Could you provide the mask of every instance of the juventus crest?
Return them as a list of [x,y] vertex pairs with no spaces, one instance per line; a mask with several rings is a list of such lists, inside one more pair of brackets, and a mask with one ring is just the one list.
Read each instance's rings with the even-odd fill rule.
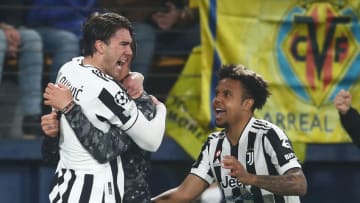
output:
[[253,149],[248,149],[248,151],[246,153],[246,161],[247,165],[253,165],[254,163],[254,153]]

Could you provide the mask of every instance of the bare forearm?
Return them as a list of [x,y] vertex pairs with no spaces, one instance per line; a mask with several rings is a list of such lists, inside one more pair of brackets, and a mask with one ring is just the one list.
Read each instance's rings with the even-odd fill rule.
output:
[[154,198],[152,198],[152,202],[159,203],[189,203],[196,199],[198,197],[199,197],[202,192],[210,185],[202,179],[199,178],[199,177],[192,174],[189,174],[185,179],[177,188],[171,189],[159,195]]
[[304,175],[301,170],[302,169],[292,169],[284,175],[274,176],[259,175],[255,175],[253,176],[251,185],[258,186],[256,187],[262,188],[279,195],[297,195],[301,196],[305,195],[305,194],[307,190],[307,183]]
[[173,189],[168,190],[153,198],[152,197],[152,202],[155,203],[190,203],[191,201],[190,199],[186,199],[180,195],[177,188],[173,188]]

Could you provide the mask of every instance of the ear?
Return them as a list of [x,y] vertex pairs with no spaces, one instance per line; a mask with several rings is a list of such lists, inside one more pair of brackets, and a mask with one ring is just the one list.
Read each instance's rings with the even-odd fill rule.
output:
[[253,107],[254,103],[254,99],[252,98],[247,98],[249,99],[245,99],[244,104],[244,105],[246,108],[247,109],[251,111]]
[[96,40],[95,43],[95,47],[96,51],[100,53],[101,54],[105,53],[104,52],[104,42],[100,40]]

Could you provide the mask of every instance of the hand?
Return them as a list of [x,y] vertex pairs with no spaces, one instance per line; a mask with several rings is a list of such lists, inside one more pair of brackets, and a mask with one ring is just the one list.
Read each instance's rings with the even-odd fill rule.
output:
[[58,84],[56,85],[52,83],[48,83],[47,87],[45,89],[43,96],[45,100],[44,99],[44,104],[50,106],[52,106],[54,109],[59,111],[60,110],[64,109],[73,99],[72,95],[70,91],[66,86],[62,84]]
[[7,50],[8,55],[12,57],[16,57],[17,54],[19,50],[18,51],[20,44],[21,40],[20,35],[20,33],[13,27],[9,25],[4,29],[4,31],[7,41],[8,45]]
[[176,7],[174,3],[170,2],[166,2],[166,6],[170,7],[168,12],[157,12],[152,15],[152,19],[157,25],[160,29],[167,30],[169,29],[177,23],[180,17],[181,13]]
[[41,127],[43,131],[45,134],[46,135],[53,138],[57,136],[59,132],[59,121],[57,118],[57,113],[53,111],[49,114],[45,115],[41,117]]
[[334,100],[334,104],[337,110],[343,115],[347,113],[351,106],[351,102],[352,98],[351,94],[349,92],[342,89],[336,96]]
[[222,167],[226,169],[230,169],[229,175],[236,177],[241,183],[248,185],[250,184],[252,176],[252,174],[248,173],[243,166],[236,158],[232,156],[227,155],[223,157],[222,162]]
[[144,77],[141,73],[135,72],[130,72],[128,76],[122,81],[122,83],[126,89],[128,93],[133,99],[137,99],[138,98],[143,94],[144,90],[143,85]]

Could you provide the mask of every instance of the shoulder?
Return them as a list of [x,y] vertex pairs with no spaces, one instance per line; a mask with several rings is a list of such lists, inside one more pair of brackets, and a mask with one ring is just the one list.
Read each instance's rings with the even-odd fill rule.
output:
[[260,119],[253,119],[253,123],[252,121],[251,126],[250,132],[251,131],[262,137],[262,138],[267,140],[271,143],[273,144],[276,143],[280,143],[284,141],[289,140],[288,136],[286,135],[285,131],[276,125],[268,121]]
[[275,125],[271,123],[268,121],[262,119],[258,119],[252,118],[251,122],[250,120],[252,126],[251,127],[255,129],[263,130],[265,131],[270,129],[274,127]]
[[62,72],[67,71],[65,72],[70,71],[75,71],[75,69],[81,67],[81,62],[82,64],[83,57],[75,57],[73,58],[67,62],[65,63],[61,66],[59,71],[61,72],[62,70]]
[[215,145],[219,142],[218,141],[225,138],[225,132],[226,131],[223,130],[219,131],[213,132],[208,135],[207,140],[206,142],[210,145]]
[[82,61],[83,57],[77,57],[66,63],[62,66],[60,70],[58,75],[57,82],[66,85],[69,89],[73,90],[77,89],[81,90],[81,94],[85,96],[85,98],[96,97],[100,95],[105,99],[122,98],[126,102],[129,98],[124,87],[110,76],[104,73],[98,69],[92,66],[83,65]]
[[106,87],[111,88],[119,88],[119,84],[110,76],[104,73],[97,68],[89,65],[84,65],[83,62],[84,57],[75,57],[70,61],[64,64],[60,69],[59,74],[61,75],[65,75],[70,78],[72,78],[75,80],[81,81],[83,83],[90,83],[95,85],[96,86]]
[[265,131],[264,132],[265,135],[271,133],[280,134],[284,134],[284,132],[281,128],[274,124],[266,120],[258,119],[254,119],[253,123],[252,124],[252,128],[259,130]]
[[264,130],[263,133],[264,138],[268,141],[264,142],[267,143],[271,145],[273,149],[274,148],[285,147],[291,149],[291,146],[290,141],[284,130],[281,129],[281,128],[270,122],[265,120],[256,119],[257,122],[253,122],[256,123],[258,123],[262,128]]
[[220,139],[225,137],[225,132],[223,131],[219,131],[217,132],[213,132],[208,135],[204,143],[203,144],[201,151],[204,152],[204,151],[208,151],[210,147],[211,149],[212,147],[210,146],[215,146],[215,148],[217,144]]

